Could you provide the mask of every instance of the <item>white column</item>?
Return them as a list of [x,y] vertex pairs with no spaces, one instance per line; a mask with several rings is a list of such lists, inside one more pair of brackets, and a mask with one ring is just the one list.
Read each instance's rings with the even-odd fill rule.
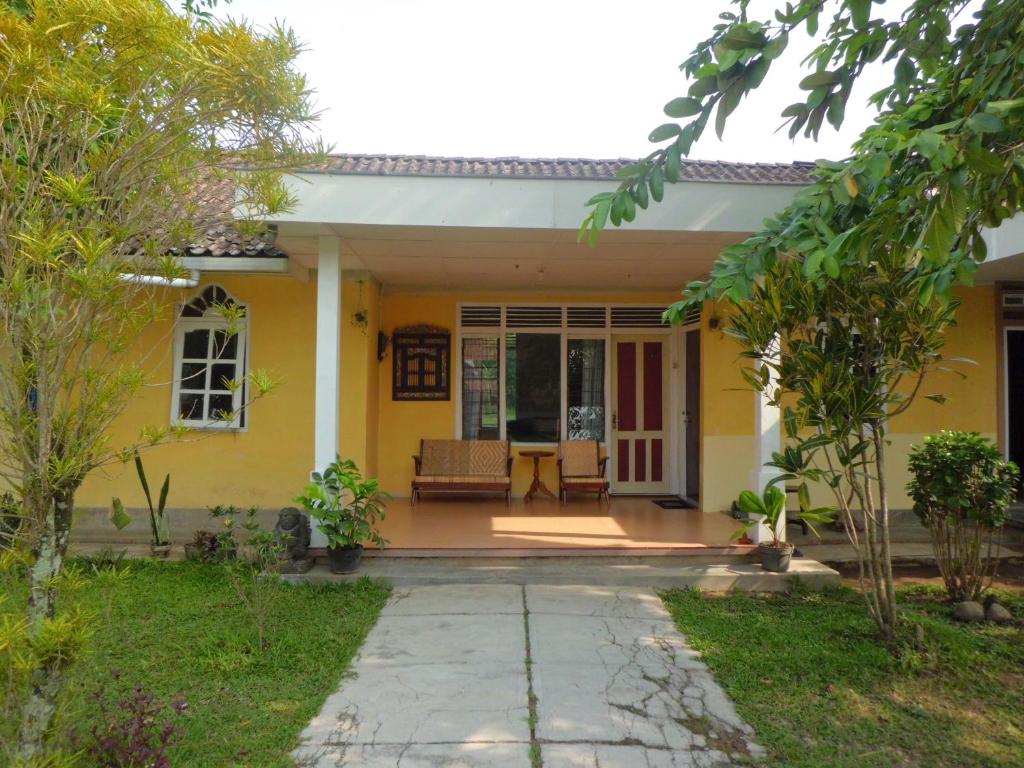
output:
[[[339,452],[340,351],[341,285],[340,243],[338,237],[320,236],[319,241],[319,259],[317,273],[317,291],[315,371],[314,471],[323,471]],[[326,546],[324,537],[313,524],[311,545],[317,547]]]
[[[764,464],[772,459],[772,453],[781,451],[781,407],[770,403],[770,392],[755,392],[755,422],[754,437],[756,442],[755,455],[755,464],[750,476],[751,490],[760,495],[769,481],[781,472],[776,468],[768,467]],[[771,540],[771,533],[768,527],[762,523],[751,529],[751,537],[755,543]],[[779,520],[779,535],[784,541],[786,532],[785,512]],[[768,352],[777,360],[778,350],[774,348]],[[775,378],[773,374],[771,387],[774,387]],[[758,367],[766,365],[762,361]],[[780,490],[784,490],[784,486],[780,484]]]

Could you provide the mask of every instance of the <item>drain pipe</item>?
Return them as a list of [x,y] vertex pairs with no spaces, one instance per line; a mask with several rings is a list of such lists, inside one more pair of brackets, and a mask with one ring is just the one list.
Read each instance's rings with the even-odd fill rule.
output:
[[124,273],[120,275],[120,281],[136,284],[175,288],[193,288],[198,286],[200,278],[200,274],[198,270],[188,270],[188,277],[169,278],[161,276]]

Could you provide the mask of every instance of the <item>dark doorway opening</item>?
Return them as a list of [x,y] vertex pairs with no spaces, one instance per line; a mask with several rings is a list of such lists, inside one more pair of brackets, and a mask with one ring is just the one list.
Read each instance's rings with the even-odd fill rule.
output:
[[700,327],[685,331],[685,376],[683,417],[684,427],[685,470],[684,496],[699,502],[700,482],[701,389],[700,384],[701,358],[701,334]]
[[[1007,428],[1006,443],[1008,450],[1008,458],[1020,466],[1024,466],[1024,328],[1020,329],[1007,329],[1006,334],[1006,372]],[[1018,498],[1021,498],[1021,489],[1018,488]]]

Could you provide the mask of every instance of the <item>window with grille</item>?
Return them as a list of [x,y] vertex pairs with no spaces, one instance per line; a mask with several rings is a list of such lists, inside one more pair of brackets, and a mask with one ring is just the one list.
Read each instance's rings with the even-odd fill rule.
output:
[[172,421],[192,428],[215,429],[238,429],[246,427],[245,408],[246,355],[248,336],[248,318],[244,307],[219,286],[213,285],[206,287],[180,310],[175,331],[174,356],[174,378],[172,398]]

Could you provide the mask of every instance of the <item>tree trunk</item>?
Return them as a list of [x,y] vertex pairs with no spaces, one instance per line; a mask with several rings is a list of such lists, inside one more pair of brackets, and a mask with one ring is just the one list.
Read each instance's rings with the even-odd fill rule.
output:
[[[41,517],[43,521],[34,554],[34,561],[28,574],[30,592],[27,607],[27,617],[29,624],[29,638],[34,639],[42,632],[47,621],[53,619],[56,613],[57,581],[62,572],[69,538],[73,505],[73,493],[55,495],[48,510]],[[17,756],[27,763],[44,755],[44,744],[56,710],[58,693],[61,687],[65,661],[59,658],[35,668],[30,677],[30,687],[21,710]]]

